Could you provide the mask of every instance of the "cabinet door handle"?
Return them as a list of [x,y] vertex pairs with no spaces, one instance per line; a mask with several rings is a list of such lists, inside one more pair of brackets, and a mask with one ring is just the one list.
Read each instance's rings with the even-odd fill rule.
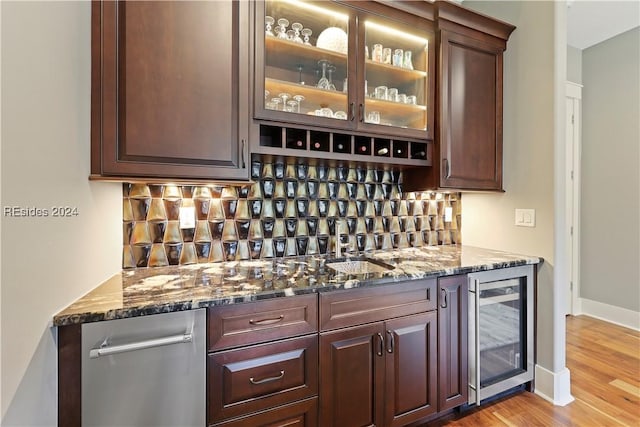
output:
[[394,335],[393,331],[389,330],[387,330],[388,339],[387,344],[387,352],[391,354],[394,352],[394,348],[395,344],[394,339]]
[[245,155],[245,139],[243,139],[241,140],[242,144],[241,155],[241,160],[242,168],[244,169],[246,168]]
[[252,325],[268,325],[277,323],[283,320],[285,315],[281,315],[275,318],[270,318],[258,320],[250,319],[249,322]]
[[281,370],[279,374],[275,376],[265,378],[260,380],[256,380],[252,377],[248,378],[252,385],[257,385],[275,381],[282,379],[284,377],[285,371]]
[[355,119],[355,103],[353,102],[351,103],[350,104],[350,121],[354,121]]
[[443,166],[445,180],[450,178],[450,169],[448,159],[444,158],[446,159],[443,159]]
[[378,341],[379,339],[377,355],[381,357],[383,356],[384,352],[384,338],[382,334],[381,333],[377,333]]
[[364,111],[363,104],[359,104],[359,121],[362,122],[364,121]]
[[441,308],[447,308],[447,292],[445,289],[441,289],[441,297],[442,295],[441,302]]

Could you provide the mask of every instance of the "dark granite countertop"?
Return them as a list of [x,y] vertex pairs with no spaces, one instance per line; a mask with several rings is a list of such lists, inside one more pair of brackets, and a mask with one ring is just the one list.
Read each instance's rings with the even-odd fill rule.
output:
[[365,255],[395,268],[383,272],[360,274],[339,273],[325,264],[332,257],[316,255],[294,258],[242,261],[125,270],[109,279],[56,315],[53,320],[54,326],[59,326],[200,308],[218,305],[341,289],[370,286],[423,278],[466,273],[542,262],[542,258],[467,246],[429,246],[425,247],[372,252]]

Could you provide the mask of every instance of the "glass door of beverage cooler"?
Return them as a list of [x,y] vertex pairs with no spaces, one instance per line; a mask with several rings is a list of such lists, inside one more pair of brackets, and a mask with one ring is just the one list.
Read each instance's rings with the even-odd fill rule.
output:
[[258,4],[257,11],[258,18],[257,39],[259,46],[256,57],[256,92],[255,107],[256,117],[291,122],[342,128],[354,128],[355,102],[350,102],[348,89],[351,69],[355,70],[355,58],[352,62],[349,56],[352,39],[350,30],[355,24],[352,10],[328,1],[268,0]]
[[[362,91],[364,107],[361,118],[362,127],[370,129],[421,138],[430,138],[433,124],[429,122],[433,106],[431,101],[433,89],[430,85],[429,66],[434,58],[433,34],[425,29],[424,22],[413,26],[408,22],[399,22],[369,15],[364,17],[364,56],[364,74]],[[382,126],[387,127],[385,131]]]

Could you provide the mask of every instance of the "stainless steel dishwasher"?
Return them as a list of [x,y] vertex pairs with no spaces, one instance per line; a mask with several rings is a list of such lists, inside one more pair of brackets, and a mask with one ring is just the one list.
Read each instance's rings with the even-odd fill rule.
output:
[[153,426],[193,426],[202,427],[206,425],[206,388],[205,309],[194,310],[82,324],[82,426],[132,427]]

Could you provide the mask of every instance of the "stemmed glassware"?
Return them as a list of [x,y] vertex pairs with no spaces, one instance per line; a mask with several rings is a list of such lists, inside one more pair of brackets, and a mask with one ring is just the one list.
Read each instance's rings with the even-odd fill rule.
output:
[[312,30],[308,28],[303,28],[305,29],[302,29],[301,33],[304,37],[304,40],[303,44],[310,46],[311,46],[311,44],[309,40],[309,38],[312,34]]
[[327,68],[329,64],[328,60],[323,59],[323,60],[318,61],[318,63],[321,67],[322,72],[322,76],[319,80],[317,84],[317,88],[328,90],[330,86],[330,83],[326,76]]
[[279,26],[278,38],[284,39],[288,38],[286,29],[289,24],[289,21],[285,18],[279,18],[277,22]]
[[280,93],[278,96],[282,99],[283,109],[283,111],[287,111],[287,100],[291,98],[291,95],[288,93]]
[[[299,108],[298,101],[297,101],[293,99],[287,102],[287,105],[289,105],[289,109],[286,111],[293,112],[299,112]],[[297,110],[296,108],[297,105]]]
[[300,32],[303,28],[303,24],[295,22],[291,26],[291,28],[295,31],[291,40],[294,42],[303,44],[303,40],[300,36]]
[[300,106],[301,102],[306,98],[302,95],[296,95],[292,98],[296,101],[297,101],[297,113],[300,113]]
[[329,81],[328,90],[331,90],[336,91],[336,87],[333,82],[332,79],[332,75],[336,68],[334,65],[329,65],[327,69],[328,75],[329,75],[328,80]]
[[271,102],[274,106],[273,110],[278,110],[278,105],[281,101],[281,98],[275,97],[271,99]]
[[272,27],[275,21],[273,17],[269,16],[265,16],[265,20],[266,28],[265,32],[267,36],[274,36],[274,34],[272,30]]
[[296,67],[296,68],[298,71],[299,75],[299,79],[298,84],[303,85],[306,83],[302,80],[302,71],[304,67],[302,64],[298,64]]

